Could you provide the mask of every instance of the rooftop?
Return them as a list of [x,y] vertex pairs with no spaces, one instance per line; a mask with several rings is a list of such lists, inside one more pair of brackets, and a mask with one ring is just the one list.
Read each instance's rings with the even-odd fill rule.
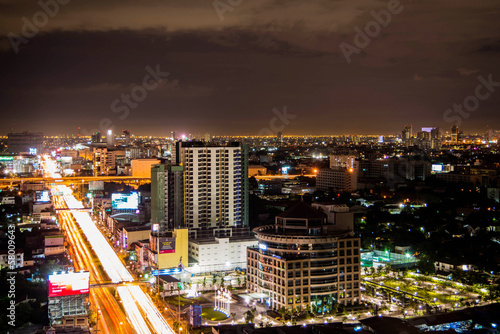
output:
[[282,213],[276,216],[282,218],[288,218],[309,219],[326,219],[327,215],[320,211],[315,209],[307,203],[301,201],[294,205],[289,208]]

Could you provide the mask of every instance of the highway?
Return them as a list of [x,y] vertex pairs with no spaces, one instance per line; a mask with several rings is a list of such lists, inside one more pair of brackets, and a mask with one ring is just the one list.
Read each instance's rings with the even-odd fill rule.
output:
[[[99,330],[104,333],[121,333],[126,334],[135,332],[128,323],[126,316],[111,293],[109,288],[92,288],[90,291],[90,300],[99,314],[98,325]],[[74,264],[75,270],[88,270],[90,273],[91,282],[100,282],[104,280],[99,271],[93,262],[91,253],[82,238],[81,234],[68,211],[59,212],[59,220],[64,231],[66,231],[66,237],[68,242],[71,246],[69,249]],[[66,204],[60,196],[53,196],[55,208],[66,207]]]
[[[133,181],[142,182],[150,182],[150,177],[119,176],[97,176],[63,177],[56,175],[52,175],[48,177],[38,177],[16,178],[0,178],[0,184],[9,184],[30,182],[35,183],[58,183],[67,182],[79,185],[82,183],[87,183],[90,181],[119,182]],[[316,174],[299,174],[295,175],[258,175],[254,176],[257,180],[274,179],[292,179],[299,176],[310,177],[316,177]]]
[[0,183],[22,183],[26,182],[41,183],[39,182],[47,183],[51,183],[67,181],[76,184],[87,183],[90,181],[103,181],[107,182],[118,181],[116,182],[125,181],[142,181],[146,180],[149,181],[150,177],[119,176],[90,176],[68,177],[61,177],[56,174],[48,177],[38,177],[16,178],[0,178]]
[[[65,227],[71,227],[71,214],[79,227],[87,239],[102,265],[104,270],[111,281],[115,283],[135,281],[133,277],[125,267],[109,244],[92,220],[88,212],[79,211],[85,207],[74,197],[70,188],[64,185],[55,185],[51,187],[51,191],[56,199],[58,208],[68,208],[71,210],[61,211],[60,215],[65,216]],[[157,333],[174,334],[174,332],[153,303],[150,297],[144,293],[140,287],[135,285],[125,285],[115,288],[120,298],[129,323],[136,333],[144,334],[151,333]],[[82,253],[86,255],[88,261],[87,265],[97,271],[93,263],[90,252],[85,253],[83,249],[84,244],[80,237],[80,244],[75,235],[68,240],[73,246],[73,248],[78,250],[76,253],[77,262],[84,263]],[[57,179],[56,164],[50,158],[45,157],[44,170]],[[108,313],[108,319],[104,321],[103,327],[114,322]],[[114,333],[108,327],[108,331],[104,330],[105,332]],[[109,319],[110,323],[106,323]],[[74,227],[76,231],[76,224]]]

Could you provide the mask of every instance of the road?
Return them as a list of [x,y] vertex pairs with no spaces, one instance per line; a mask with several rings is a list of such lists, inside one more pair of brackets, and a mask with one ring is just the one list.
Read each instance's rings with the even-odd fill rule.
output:
[[[54,183],[70,182],[76,185],[80,185],[83,183],[87,183],[90,181],[119,182],[127,181],[150,182],[150,177],[119,176],[83,176],[63,177],[55,175],[47,177],[38,177],[16,178],[0,178],[0,184],[9,184],[29,182],[37,183],[42,182],[47,184]],[[310,177],[316,177],[316,174],[298,174],[296,175],[261,175],[253,176],[257,179],[292,179],[299,176]]]
[[[120,307],[108,288],[92,288],[90,291],[90,300],[99,314],[99,322],[97,328],[104,333],[121,333],[126,334],[135,332],[128,323],[126,316]],[[91,254],[69,212],[65,211],[58,214],[60,223],[62,228],[66,233],[67,242],[72,246],[69,249],[74,264],[75,270],[86,270],[90,272],[91,283],[95,283],[105,281],[101,274],[94,263]],[[65,202],[58,196],[53,197],[55,208],[63,208],[67,207]]]
[[[52,185],[50,188],[55,197],[59,207],[71,209],[66,211],[61,210],[60,214],[65,217],[65,222],[69,228],[72,222],[71,215],[76,223],[73,227],[76,231],[79,227],[89,243],[110,280],[115,283],[126,282],[133,282],[134,278],[126,268],[106,240],[93,221],[88,212],[82,211],[85,207],[72,194],[72,190],[68,187],[64,185]],[[140,334],[155,333],[175,334],[170,326],[153,303],[150,297],[137,285],[124,285],[116,287],[116,290],[121,300],[121,305],[125,311],[128,322],[135,331]],[[54,178],[60,177],[57,173],[56,163],[47,156],[45,156],[43,166],[46,173]],[[77,261],[83,261],[83,257],[76,255],[83,251],[85,255],[83,238],[80,236],[79,240],[76,238],[67,240],[74,246]],[[87,248],[88,267],[92,268],[93,264],[93,260]],[[103,315],[105,325],[112,323],[111,315],[108,314],[108,319]],[[96,268],[94,272],[98,272]]]

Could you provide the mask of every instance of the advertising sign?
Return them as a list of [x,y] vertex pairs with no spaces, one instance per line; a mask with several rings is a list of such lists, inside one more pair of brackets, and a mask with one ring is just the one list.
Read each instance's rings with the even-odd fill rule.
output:
[[89,272],[80,272],[78,273],[66,273],[51,275],[49,275],[49,297],[67,296],[72,295],[89,294]]
[[104,181],[89,181],[89,191],[100,191],[104,190]]
[[159,254],[172,253],[176,252],[175,251],[175,238],[160,238],[159,241]]
[[112,208],[117,210],[124,209],[130,209],[137,210],[138,208],[139,201],[139,197],[138,193],[125,194],[121,194],[117,193],[118,194],[112,194],[111,198],[112,200]]

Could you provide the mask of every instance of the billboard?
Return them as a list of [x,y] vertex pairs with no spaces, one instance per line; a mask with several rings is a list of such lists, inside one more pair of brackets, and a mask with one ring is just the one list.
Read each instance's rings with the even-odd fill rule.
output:
[[89,293],[89,272],[79,272],[77,273],[72,272],[68,273],[64,273],[60,274],[49,275],[49,297],[54,297],[74,295],[87,294]]
[[175,238],[159,238],[159,254],[172,253],[176,252],[175,251]]
[[437,173],[435,172],[439,173],[442,173],[443,171],[443,165],[437,164],[432,164],[431,170],[433,171],[431,172]]
[[104,181],[89,181],[89,191],[97,191],[104,190]]
[[115,209],[119,210],[126,209],[130,209],[137,210],[138,208],[139,201],[139,197],[138,193],[134,192],[135,193],[127,194],[123,194],[115,193],[117,194],[112,194],[111,198],[112,200],[112,208]]

